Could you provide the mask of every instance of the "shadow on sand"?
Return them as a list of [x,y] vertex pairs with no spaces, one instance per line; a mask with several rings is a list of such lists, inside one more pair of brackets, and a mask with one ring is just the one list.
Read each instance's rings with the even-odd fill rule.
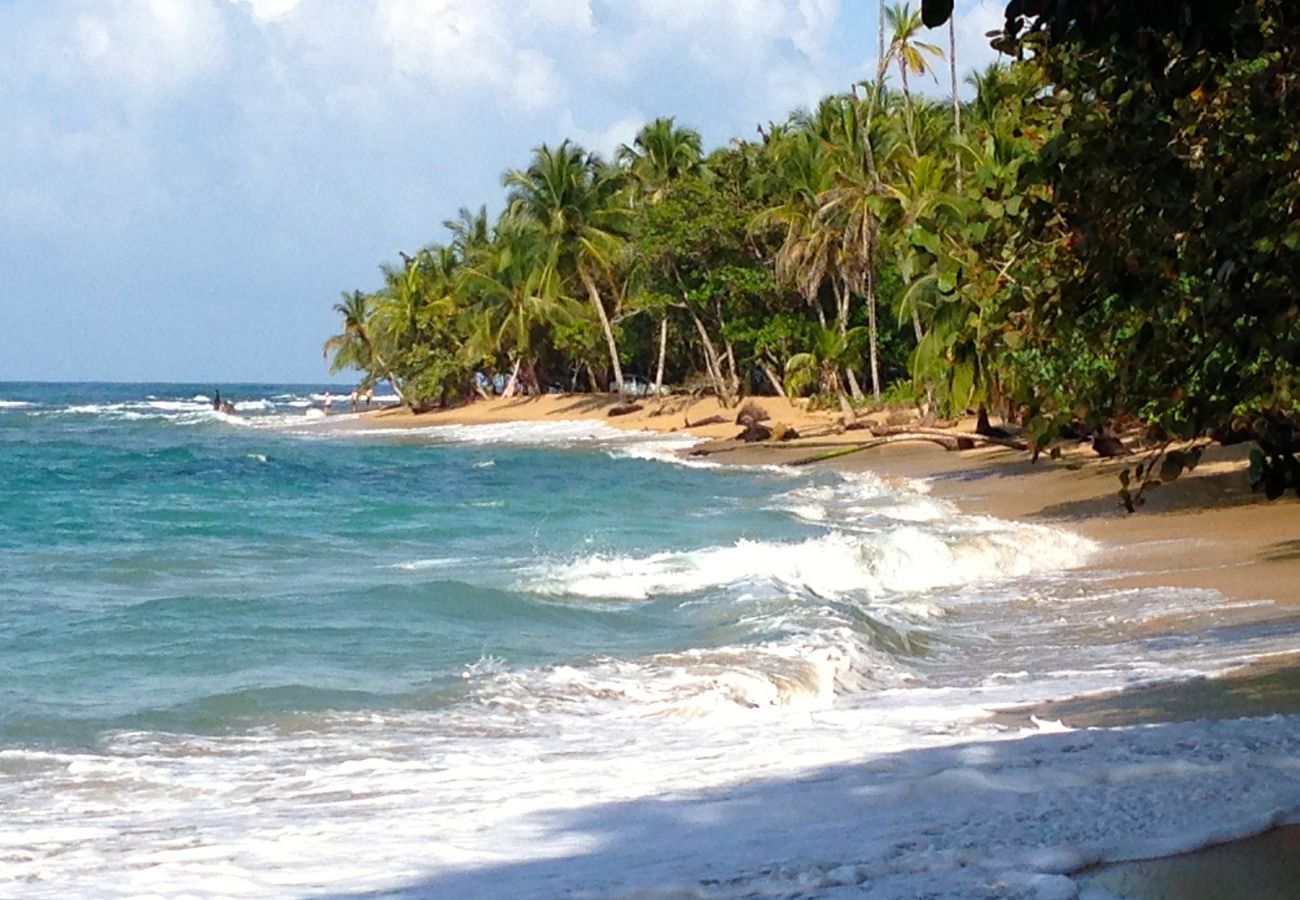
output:
[[[1129,729],[1032,734],[1022,740],[977,742],[874,756],[864,761],[674,796],[601,803],[534,814],[527,823],[530,843],[546,851],[500,846],[501,861],[438,871],[384,891],[317,895],[342,900],[382,897],[456,898],[631,897],[643,898],[782,897],[919,896],[987,898],[1038,896],[1029,886],[1068,888],[1067,875],[1093,877],[1092,865],[1119,857],[1139,858],[1251,836],[1300,811],[1300,772],[1282,765],[1261,774],[1251,754],[1286,753],[1300,741],[1294,722],[1245,722],[1254,731],[1242,738],[1239,722],[1207,721]],[[1281,689],[1294,709],[1300,681],[1292,671],[1283,686],[1264,681],[1223,686],[1225,694],[1206,702],[1208,715],[1238,716],[1237,703],[1273,702]],[[1223,773],[1224,765],[1250,771],[1240,787],[1202,794],[1206,771],[1231,785],[1238,769]],[[1246,893],[1214,895],[1224,900],[1292,896],[1253,882]],[[1142,709],[1163,707],[1170,697],[1164,689],[1143,690]],[[1283,888],[1300,883],[1300,855],[1283,865]],[[453,824],[447,846],[430,847],[430,858],[458,858]],[[1233,746],[1244,749],[1226,765],[1216,753]]]

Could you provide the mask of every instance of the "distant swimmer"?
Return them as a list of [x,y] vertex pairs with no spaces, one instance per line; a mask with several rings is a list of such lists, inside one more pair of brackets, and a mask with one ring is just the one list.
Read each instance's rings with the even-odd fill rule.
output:
[[220,411],[228,415],[236,415],[237,411],[234,404],[229,401],[221,401]]
[[214,411],[222,411],[223,405],[219,390],[215,390],[212,405]]

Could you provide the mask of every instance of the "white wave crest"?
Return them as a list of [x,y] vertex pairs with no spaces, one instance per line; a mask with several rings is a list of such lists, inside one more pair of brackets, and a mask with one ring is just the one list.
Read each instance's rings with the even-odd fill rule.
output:
[[26,401],[6,400],[0,398],[0,409],[18,409],[27,408],[33,406],[34,404]]
[[1092,549],[1092,543],[1069,533],[1046,527],[974,520],[975,529],[952,534],[908,525],[869,535],[837,532],[795,543],[741,540],[730,546],[654,554],[647,556],[588,556],[574,561],[545,563],[530,573],[520,587],[544,595],[643,600],[656,595],[677,595],[752,582],[766,582],[793,589],[804,589],[829,597],[860,593],[873,598],[886,593],[916,592],[1080,566]]

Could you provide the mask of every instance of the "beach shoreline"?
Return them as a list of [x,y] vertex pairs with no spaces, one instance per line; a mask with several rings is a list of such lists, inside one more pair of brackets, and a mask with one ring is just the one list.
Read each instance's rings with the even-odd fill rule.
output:
[[[1210,447],[1198,469],[1148,493],[1148,504],[1133,516],[1124,513],[1117,498],[1119,472],[1143,460],[1139,456],[1102,461],[1084,445],[1032,464],[1026,453],[1000,448],[950,452],[930,444],[904,444],[875,448],[814,464],[840,470],[922,482],[931,495],[967,513],[1062,527],[1095,541],[1100,548],[1092,563],[1117,590],[1160,587],[1217,592],[1209,613],[1231,616],[1233,605],[1273,604],[1277,618],[1300,616],[1300,542],[1290,537],[1300,531],[1300,505],[1285,499],[1270,503],[1249,490],[1246,449]],[[621,429],[693,437],[710,462],[726,465],[780,464],[805,459],[829,445],[852,446],[870,433],[835,429],[836,413],[807,411],[798,404],[775,397],[758,400],[775,422],[813,436],[780,444],[744,445],[737,443],[736,409],[721,409],[714,400],[643,399],[637,412],[611,417],[615,396],[560,396],[482,401],[460,409],[416,415],[396,408],[352,416],[346,427],[420,430],[428,427],[583,420]],[[1244,662],[1211,678],[1121,688],[994,712],[992,719],[1012,728],[1037,720],[1058,721],[1068,728],[1123,728],[1164,722],[1259,717],[1300,711],[1300,658],[1300,654]],[[1300,877],[1300,828],[1281,827],[1180,855],[1109,865],[1077,875],[1087,889],[1119,897],[1281,897]],[[1150,623],[1154,632],[1174,634],[1193,624],[1176,618]],[[1234,872],[1256,871],[1249,883],[1237,881],[1240,893],[1223,893]],[[884,414],[866,417],[884,422]]]

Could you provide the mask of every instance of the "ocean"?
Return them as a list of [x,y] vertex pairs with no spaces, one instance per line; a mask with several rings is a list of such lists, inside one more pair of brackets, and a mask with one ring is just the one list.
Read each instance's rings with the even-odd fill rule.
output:
[[1024,728],[989,720],[987,709],[1139,683],[1202,676],[1294,645],[1299,626],[1264,603],[1228,603],[1213,592],[1109,587],[1105,549],[1062,529],[964,514],[917,482],[860,473],[715,466],[680,456],[690,438],[619,431],[590,420],[382,431],[345,412],[344,396],[324,415],[324,385],[218,385],[236,415],[213,411],[210,384],[2,384],[0,396],[0,895],[30,897],[837,897],[1075,897],[1071,873],[1091,863],[1185,850],[1300,818],[1300,728],[1288,717],[1075,732],[1042,720]]

